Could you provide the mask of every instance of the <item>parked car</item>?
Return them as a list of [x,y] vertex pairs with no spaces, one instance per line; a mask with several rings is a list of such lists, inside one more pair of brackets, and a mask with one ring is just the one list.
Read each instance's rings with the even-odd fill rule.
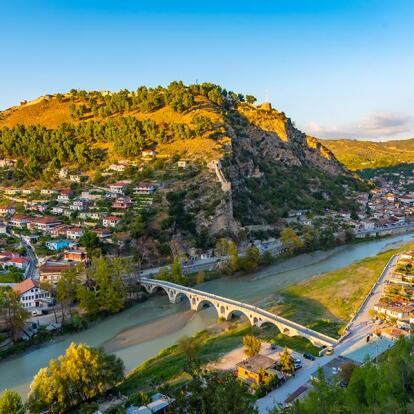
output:
[[334,349],[332,347],[328,347],[326,350],[325,355],[332,355],[334,353]]
[[307,352],[306,351],[303,355],[304,358],[309,360],[314,361],[316,358],[311,354]]
[[302,368],[302,362],[300,358],[293,358],[293,361],[295,370],[300,370],[298,369]]
[[41,316],[43,314],[42,311],[37,309],[38,310],[32,310],[31,313],[32,316]]

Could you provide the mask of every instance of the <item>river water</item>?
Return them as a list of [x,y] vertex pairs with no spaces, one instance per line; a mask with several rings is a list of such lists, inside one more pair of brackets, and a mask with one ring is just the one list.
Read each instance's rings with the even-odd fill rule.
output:
[[[105,320],[82,332],[68,336],[61,340],[52,342],[32,351],[0,363],[0,391],[6,388],[13,389],[26,396],[32,379],[39,369],[47,365],[49,360],[63,354],[71,342],[82,342],[94,346],[103,346],[123,359],[126,369],[130,370],[161,350],[176,343],[179,338],[185,335],[191,335],[206,328],[218,320],[214,310],[209,308],[193,314],[186,303],[170,304],[165,296],[155,296]],[[339,268],[366,257],[375,255],[379,252],[393,247],[398,243],[412,240],[414,236],[410,234],[404,234],[383,239],[366,242],[298,256],[273,265],[251,275],[237,278],[223,278],[204,283],[196,288],[220,295],[258,305],[263,306],[275,296],[280,289],[318,274]]]

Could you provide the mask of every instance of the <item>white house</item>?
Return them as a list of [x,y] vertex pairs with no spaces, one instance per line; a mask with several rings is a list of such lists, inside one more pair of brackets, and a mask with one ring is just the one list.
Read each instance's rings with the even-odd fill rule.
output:
[[103,220],[103,226],[106,227],[116,227],[116,226],[120,221],[121,220],[119,217],[115,216],[105,216]]
[[122,164],[111,164],[108,168],[109,171],[123,172],[126,168],[126,166]]
[[30,221],[30,218],[26,216],[22,215],[13,215],[8,221],[8,223],[11,227],[21,229],[27,228],[28,225]]
[[29,224],[30,229],[39,230],[43,232],[48,233],[55,227],[61,224],[61,222],[53,217],[39,217],[32,219],[32,220]]
[[71,227],[67,229],[67,238],[73,240],[77,240],[83,235],[84,231],[82,228],[78,227]]
[[20,294],[20,301],[23,307],[27,309],[44,308],[48,306],[52,301],[51,297],[49,292],[40,288],[39,282],[35,281],[31,279],[27,279],[13,286],[12,289]]
[[53,214],[59,215],[63,214],[64,208],[59,206],[54,206],[56,207],[52,207],[51,212]]
[[42,195],[53,195],[57,193],[57,191],[52,189],[42,189],[41,192]]
[[13,214],[14,214],[15,210],[12,206],[0,206],[0,216],[9,216]]
[[28,266],[29,264],[29,260],[25,258],[21,257],[14,257],[16,258],[11,258],[4,262],[3,265],[5,267],[9,267],[11,266],[21,270],[25,270]]
[[156,186],[153,184],[145,182],[141,182],[137,184],[137,185],[134,189],[134,193],[137,194],[143,194],[148,195],[154,193],[156,189]]
[[71,192],[71,190],[67,189],[63,190],[61,190],[59,196],[58,194],[57,200],[60,202],[68,202],[70,198]]
[[126,181],[120,181],[109,185],[109,190],[111,193],[120,194],[124,194],[124,192],[127,187],[130,183],[130,181]]

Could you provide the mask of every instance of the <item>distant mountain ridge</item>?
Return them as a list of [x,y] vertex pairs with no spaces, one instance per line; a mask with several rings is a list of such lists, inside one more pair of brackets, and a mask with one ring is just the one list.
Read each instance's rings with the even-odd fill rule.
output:
[[319,142],[329,149],[342,164],[352,171],[373,168],[380,168],[394,166],[403,163],[414,163],[414,138],[409,139],[395,140],[380,142],[344,139],[332,140],[319,139]]

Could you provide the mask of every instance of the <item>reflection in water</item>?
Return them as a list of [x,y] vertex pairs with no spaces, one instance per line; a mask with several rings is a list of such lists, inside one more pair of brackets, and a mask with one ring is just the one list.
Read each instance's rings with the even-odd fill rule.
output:
[[[217,316],[214,309],[208,308],[193,314],[188,313],[188,303],[169,304],[166,296],[157,296],[111,317],[84,331],[46,345],[13,359],[1,363],[0,389],[13,388],[25,395],[28,390],[28,386],[35,373],[42,367],[46,366],[49,360],[63,353],[71,342],[84,342],[93,346],[112,345],[116,355],[123,359],[128,371],[150,357],[155,355],[161,350],[176,343],[178,339],[184,335],[191,335],[204,329],[216,321]],[[199,286],[200,289],[220,295],[252,303],[262,304],[269,298],[287,285],[301,281],[318,274],[342,267],[365,257],[372,256],[385,249],[391,248],[394,244],[411,239],[412,235],[401,235],[395,237],[336,248],[329,251],[306,254],[290,259],[269,267],[249,276],[237,278],[227,278],[207,282]],[[182,318],[179,323],[171,322],[174,318]]]

